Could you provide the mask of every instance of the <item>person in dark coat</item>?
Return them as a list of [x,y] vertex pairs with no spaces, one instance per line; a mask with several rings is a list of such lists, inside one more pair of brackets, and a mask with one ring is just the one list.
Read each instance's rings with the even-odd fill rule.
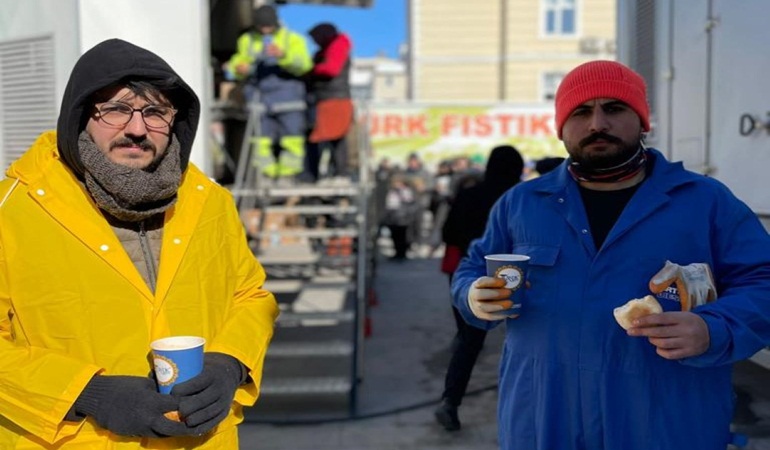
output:
[[[493,148],[487,163],[483,180],[479,183],[459,191],[452,205],[442,230],[443,238],[448,252],[454,252],[458,255],[456,263],[466,254],[471,242],[483,234],[489,213],[493,205],[502,194],[521,180],[524,167],[524,162],[518,150],[508,144]],[[446,375],[442,403],[435,411],[436,420],[448,431],[459,430],[461,426],[457,411],[465,394],[473,368],[484,343],[486,331],[468,325],[461,316],[458,310],[453,306],[453,312],[458,330],[452,342],[452,354]],[[452,274],[456,265],[447,269],[451,283]]]
[[313,27],[308,33],[320,49],[313,56],[313,68],[305,77],[307,85],[310,120],[313,126],[307,141],[303,178],[309,181],[317,181],[320,175],[319,166],[323,149],[328,147],[331,153],[329,174],[333,176],[348,176],[348,152],[346,137],[353,120],[354,111],[349,80],[352,44],[350,39],[346,34],[339,32],[332,23],[323,22]]
[[538,175],[543,175],[551,171],[560,165],[565,159],[564,157],[546,157],[535,162],[534,168]]
[[415,193],[405,174],[399,172],[392,175],[389,182],[389,187],[385,199],[385,209],[384,224],[388,227],[392,241],[394,250],[393,260],[402,261],[407,260],[407,253],[411,245],[411,237],[408,232],[410,226],[414,221],[414,217],[416,210],[416,206]]

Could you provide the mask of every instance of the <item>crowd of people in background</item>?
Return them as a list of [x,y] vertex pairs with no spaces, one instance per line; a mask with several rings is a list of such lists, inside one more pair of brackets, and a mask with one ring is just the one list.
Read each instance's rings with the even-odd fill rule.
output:
[[[429,170],[419,154],[415,152],[408,155],[403,163],[396,163],[387,156],[379,160],[374,176],[376,182],[375,197],[380,229],[388,231],[393,247],[393,259],[399,261],[407,260],[409,256],[432,257],[441,257],[446,248],[442,229],[451,210],[454,200],[460,192],[482,182],[485,177],[485,158],[475,160],[466,154],[440,160],[433,170]],[[523,166],[520,179],[525,180],[542,174],[558,166],[565,159],[561,157],[546,157],[529,163]]]

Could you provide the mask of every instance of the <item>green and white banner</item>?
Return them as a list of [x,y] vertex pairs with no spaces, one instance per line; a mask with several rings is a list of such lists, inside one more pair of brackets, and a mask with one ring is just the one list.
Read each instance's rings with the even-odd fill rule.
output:
[[375,104],[370,106],[368,117],[368,125],[375,163],[387,157],[393,164],[403,164],[410,153],[417,153],[429,168],[434,168],[440,161],[460,156],[470,157],[473,161],[483,163],[493,147],[505,144],[515,146],[526,160],[535,160],[550,156],[566,156],[566,152],[554,129],[553,104],[526,105],[461,106],[447,105]]

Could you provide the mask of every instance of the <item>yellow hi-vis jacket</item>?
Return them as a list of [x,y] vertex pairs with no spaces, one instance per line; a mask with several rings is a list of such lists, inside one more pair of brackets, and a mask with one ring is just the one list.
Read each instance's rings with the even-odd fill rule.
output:
[[[190,164],[184,174],[176,204],[166,212],[156,292],[151,292],[109,225],[80,183],[59,159],[54,132],[43,134],[28,151],[11,166],[0,184],[0,450],[44,449],[69,450],[197,449],[238,450],[237,424],[242,421],[242,407],[254,404],[258,396],[263,362],[278,311],[274,296],[263,288],[266,274],[247,246],[244,230],[230,194]],[[238,388],[229,416],[208,435],[197,437],[151,439],[117,436],[98,426],[91,418],[78,422],[64,421],[65,414],[94,374],[148,376],[151,372],[149,345],[154,339],[174,335],[197,335],[206,338],[205,350],[232,355],[248,367],[251,382]]]
[[[276,61],[277,65],[291,75],[300,76],[309,71],[313,65],[305,40],[300,34],[289,30],[285,27],[280,27],[276,32],[273,38],[273,43],[283,52],[283,56]],[[237,38],[237,50],[228,62],[229,69],[237,79],[243,79],[244,75],[238,75],[235,70],[236,66],[243,63],[250,65],[255,63],[258,57],[262,53],[264,44],[260,35],[248,30]]]

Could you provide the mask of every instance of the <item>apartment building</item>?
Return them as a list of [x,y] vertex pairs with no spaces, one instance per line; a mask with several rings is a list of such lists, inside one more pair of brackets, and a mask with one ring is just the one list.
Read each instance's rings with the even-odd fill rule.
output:
[[367,58],[353,58],[350,80],[354,100],[382,103],[404,102],[407,98],[408,79],[405,61],[401,59],[391,58],[383,56]]
[[615,59],[616,13],[616,0],[409,0],[408,9],[409,54],[407,59],[410,75],[409,98],[418,102],[478,102],[535,103],[551,101],[556,89],[564,74],[579,63],[594,59]]

